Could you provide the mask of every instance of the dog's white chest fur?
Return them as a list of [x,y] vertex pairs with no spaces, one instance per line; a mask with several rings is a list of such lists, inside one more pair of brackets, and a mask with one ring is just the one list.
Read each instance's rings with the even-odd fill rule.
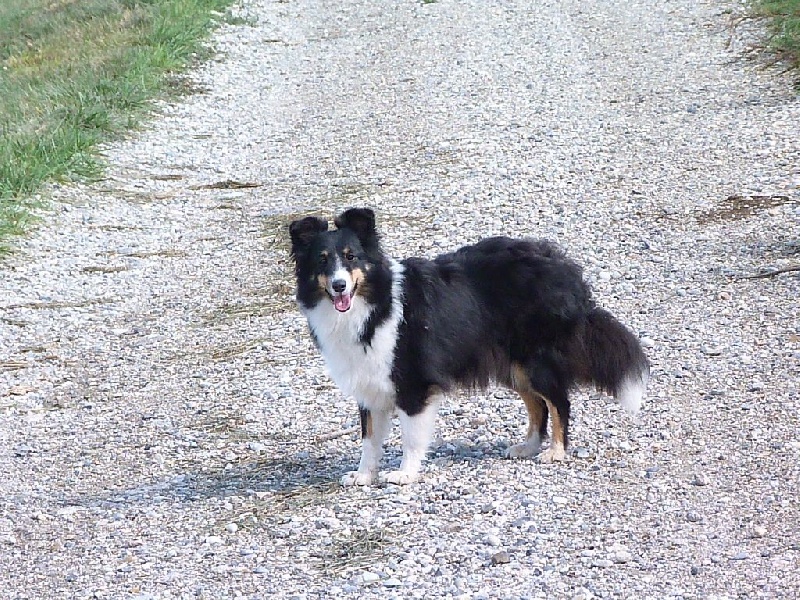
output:
[[370,409],[389,409],[395,403],[395,387],[391,377],[399,324],[403,319],[402,296],[403,266],[396,262],[392,262],[392,307],[390,315],[384,322],[377,326],[370,344],[365,345],[359,340],[373,307],[357,294],[354,298],[350,310],[344,313],[337,312],[330,301],[322,301],[312,308],[303,311],[316,338],[332,379],[346,396],[353,396],[362,407]]

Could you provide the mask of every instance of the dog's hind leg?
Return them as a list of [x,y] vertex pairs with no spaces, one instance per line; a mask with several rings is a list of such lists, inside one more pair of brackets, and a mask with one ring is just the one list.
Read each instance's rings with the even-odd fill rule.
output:
[[401,485],[409,484],[417,480],[422,463],[431,441],[434,433],[436,419],[442,398],[440,394],[433,394],[427,398],[426,404],[420,412],[410,415],[402,409],[399,410],[399,418],[401,427],[403,447],[403,456],[400,469],[386,473],[382,478],[385,482]]
[[358,470],[346,473],[341,480],[342,486],[363,485],[370,485],[378,469],[379,463],[383,455],[383,443],[389,432],[391,425],[391,411],[385,410],[370,410],[360,406],[359,408],[362,434],[362,452]]
[[542,362],[538,362],[526,371],[531,388],[535,394],[543,400],[551,421],[551,442],[549,448],[540,454],[540,462],[549,463],[566,459],[566,450],[568,443],[568,429],[570,413],[570,404],[568,394],[569,384],[560,377],[557,368],[552,365]]
[[513,365],[511,375],[511,387],[518,393],[525,403],[529,420],[527,433],[525,442],[509,447],[506,454],[510,458],[528,458],[539,453],[542,440],[546,437],[548,416],[548,411],[545,399],[532,388],[527,374],[521,366]]
[[557,393],[551,397],[543,396],[552,421],[552,431],[550,447],[540,454],[540,461],[543,463],[549,463],[566,460],[566,450],[568,442],[568,426],[570,407],[566,393]]

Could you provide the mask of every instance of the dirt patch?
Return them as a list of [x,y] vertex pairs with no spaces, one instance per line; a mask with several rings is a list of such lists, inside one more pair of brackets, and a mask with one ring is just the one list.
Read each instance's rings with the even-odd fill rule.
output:
[[760,211],[792,203],[791,197],[784,195],[757,195],[751,196],[731,195],[714,207],[697,215],[697,223],[702,224],[714,223],[716,222],[743,219],[753,215]]

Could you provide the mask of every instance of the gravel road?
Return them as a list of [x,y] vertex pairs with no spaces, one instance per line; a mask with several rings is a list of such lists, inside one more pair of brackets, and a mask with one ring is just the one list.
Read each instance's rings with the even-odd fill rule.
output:
[[[800,594],[800,290],[797,271],[753,280],[741,277],[797,264],[800,245],[800,104],[787,78],[738,58],[739,39],[730,48],[726,2],[615,0],[283,1],[245,0],[249,25],[222,27],[216,39],[221,56],[192,76],[197,92],[176,106],[164,106],[147,130],[108,148],[109,176],[96,184],[55,186],[51,213],[0,270],[0,599],[450,598],[797,598]],[[521,440],[526,425],[523,402],[502,390],[456,396],[446,403],[420,484],[342,490],[336,480],[358,463],[357,410],[331,383],[294,304],[284,228],[293,215],[366,204],[377,208],[386,246],[396,256],[435,254],[498,232],[552,238],[583,263],[599,300],[638,332],[654,365],[645,410],[635,423],[605,396],[587,391],[575,395],[571,460],[553,465],[503,459],[504,448]],[[400,463],[398,431],[388,441],[388,464]]]

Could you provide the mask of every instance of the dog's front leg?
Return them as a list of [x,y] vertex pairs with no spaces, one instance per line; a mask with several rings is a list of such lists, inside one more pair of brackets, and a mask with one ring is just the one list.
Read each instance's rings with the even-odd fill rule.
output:
[[381,410],[372,410],[359,406],[362,438],[362,452],[358,470],[346,473],[341,480],[342,486],[363,485],[370,485],[378,469],[380,461],[383,455],[383,444],[388,434],[391,423],[391,411]]
[[435,422],[441,402],[441,398],[438,394],[429,397],[424,408],[418,413],[410,415],[401,409],[399,413],[403,445],[403,456],[400,469],[386,473],[382,478],[386,482],[401,485],[412,483],[418,479],[420,469],[432,439],[435,428]]

